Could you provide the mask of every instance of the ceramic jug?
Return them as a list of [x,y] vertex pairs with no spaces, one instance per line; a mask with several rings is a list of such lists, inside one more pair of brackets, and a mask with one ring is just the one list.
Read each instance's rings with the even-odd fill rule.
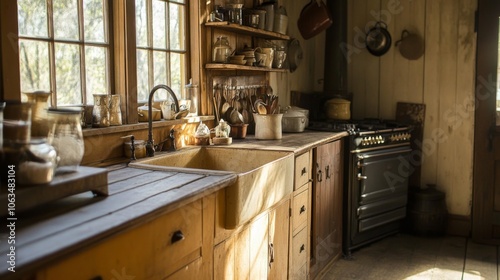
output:
[[22,93],[27,97],[27,103],[32,103],[31,126],[31,136],[38,137],[47,137],[49,132],[49,126],[47,110],[48,108],[48,99],[51,93],[42,91],[36,91],[34,92],[26,92]]
[[110,126],[110,109],[109,111],[110,97],[112,96],[105,94],[93,94],[94,98],[94,103],[92,115],[92,126],[97,128],[108,127]]

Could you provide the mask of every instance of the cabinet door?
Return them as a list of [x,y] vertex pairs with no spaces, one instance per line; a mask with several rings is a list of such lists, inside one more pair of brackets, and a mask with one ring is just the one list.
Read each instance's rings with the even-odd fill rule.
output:
[[269,270],[268,279],[287,279],[289,233],[290,224],[289,226],[290,216],[289,212],[290,206],[290,200],[288,199],[281,202],[277,207],[270,211],[269,216],[269,249],[270,247],[269,256]]
[[314,180],[313,193],[312,247],[311,266],[311,275],[315,276],[334,258],[339,256],[341,252],[342,225],[342,164],[341,141],[335,141],[315,148],[314,159],[314,172],[315,176]]

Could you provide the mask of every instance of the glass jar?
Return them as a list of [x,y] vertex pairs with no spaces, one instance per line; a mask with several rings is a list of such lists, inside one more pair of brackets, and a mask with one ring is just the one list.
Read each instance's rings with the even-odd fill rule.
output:
[[110,95],[104,94],[93,94],[94,99],[94,103],[92,115],[92,126],[97,128],[108,127],[110,126],[110,110],[109,112],[110,105],[109,107],[110,101]]
[[49,116],[52,122],[52,127],[49,133],[49,143],[55,147],[59,157],[59,162],[57,172],[76,171],[84,155],[84,142],[80,120],[81,110],[61,109],[49,109]]
[[110,117],[110,124],[111,126],[115,126],[122,125],[122,117],[120,105],[120,96],[118,95],[112,95],[110,99],[109,111]]
[[212,61],[216,63],[227,63],[230,56],[232,52],[232,48],[230,47],[229,42],[226,37],[221,36],[223,37],[218,37],[217,40],[214,45],[213,50],[213,54]]
[[18,166],[17,175],[17,181],[22,185],[45,184],[50,183],[53,179],[57,164],[58,159],[57,157],[57,153],[54,147],[47,142],[47,138],[32,138],[31,141],[19,147],[19,152],[20,156]]
[[50,96],[50,92],[38,91],[33,92],[26,92],[22,93],[27,97],[27,102],[32,104],[31,125],[31,136],[36,137],[48,137],[49,128],[48,117],[47,113],[48,105],[48,100]]

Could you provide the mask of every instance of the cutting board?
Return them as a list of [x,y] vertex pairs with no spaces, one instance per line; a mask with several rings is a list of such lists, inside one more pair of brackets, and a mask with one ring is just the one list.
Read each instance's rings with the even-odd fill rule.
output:
[[[22,186],[16,186],[14,193],[15,195],[15,214],[65,197],[89,191],[93,192],[97,196],[108,196],[108,186],[107,169],[82,166],[79,166],[76,172],[61,174],[57,174],[54,178],[51,183],[42,185]],[[0,200],[7,206],[7,188],[2,188],[0,195]],[[9,213],[7,207],[0,207],[0,216],[5,216]]]

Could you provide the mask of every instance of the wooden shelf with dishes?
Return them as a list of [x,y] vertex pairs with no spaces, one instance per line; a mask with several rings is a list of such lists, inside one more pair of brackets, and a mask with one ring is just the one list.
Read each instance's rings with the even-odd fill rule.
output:
[[222,22],[206,22],[204,26],[209,27],[216,28],[237,33],[249,35],[266,39],[277,40],[291,40],[290,36],[276,32],[269,31],[252,27],[229,22],[227,20]]
[[286,72],[289,70],[287,69],[269,68],[263,67],[251,66],[234,64],[224,63],[209,63],[205,65],[206,70],[207,69],[216,70],[240,70],[251,71],[272,72]]

